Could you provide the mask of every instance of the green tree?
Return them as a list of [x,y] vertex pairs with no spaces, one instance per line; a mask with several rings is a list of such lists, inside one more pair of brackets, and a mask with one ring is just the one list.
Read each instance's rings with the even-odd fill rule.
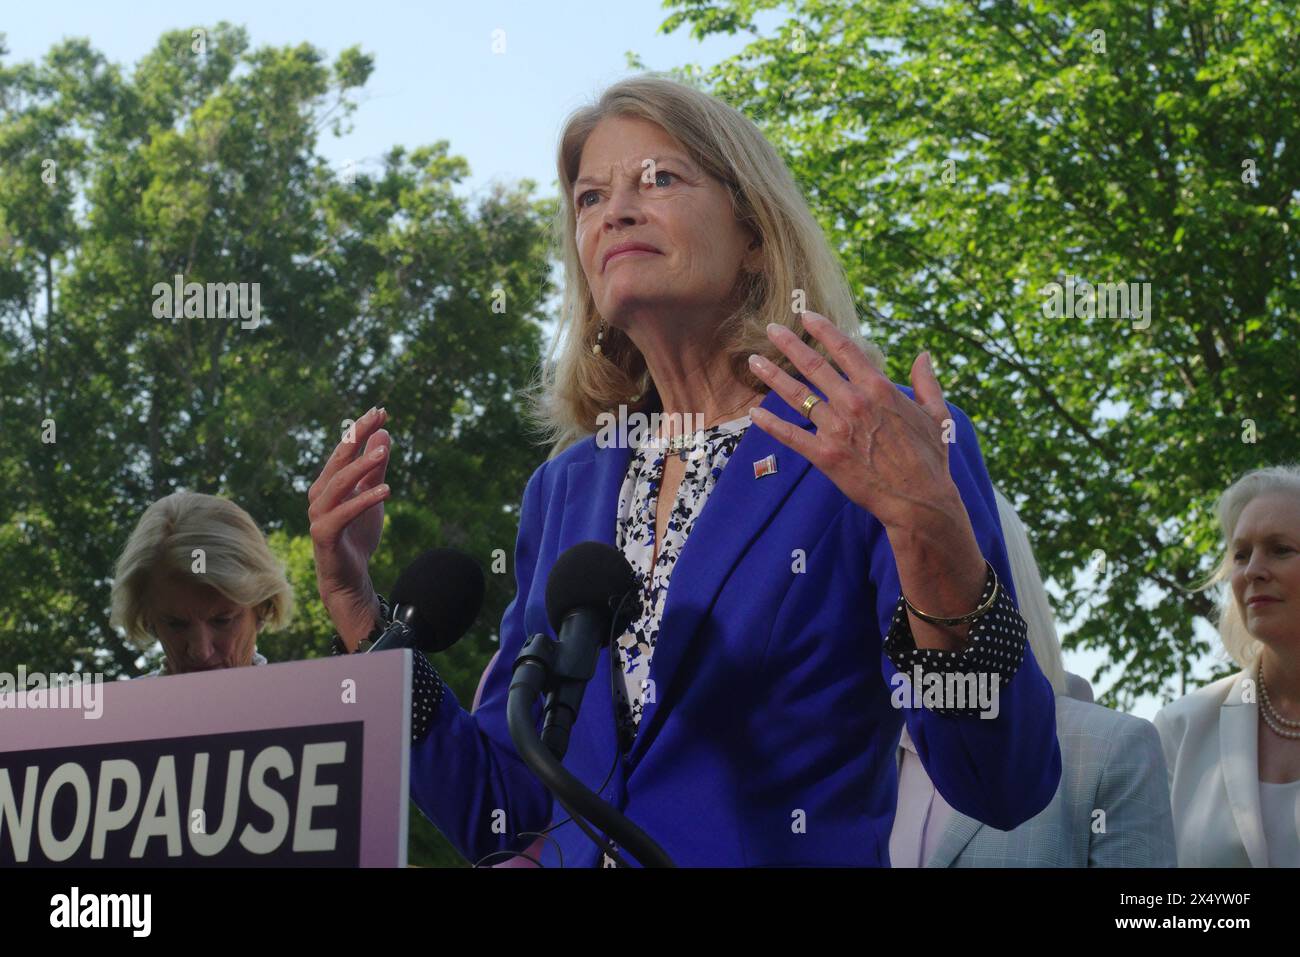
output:
[[[1203,4],[1036,1],[876,0],[852,4],[806,0],[772,36],[756,38],[740,55],[700,74],[709,89],[760,121],[787,160],[850,271],[866,331],[885,347],[896,382],[918,350],[930,347],[950,398],[975,418],[991,474],[1035,531],[1039,564],[1065,591],[1057,607],[1062,621],[1082,617],[1066,647],[1105,649],[1115,684],[1105,703],[1127,708],[1139,693],[1165,694],[1211,646],[1192,627],[1215,617],[1210,594],[1191,591],[1219,558],[1214,497],[1245,469],[1300,459],[1295,422],[1300,363],[1297,339],[1300,123],[1296,4],[1225,1]],[[1045,286],[1071,278],[1100,283],[1150,283],[1150,319],[1047,314]],[[768,0],[672,0],[662,33],[687,25],[696,37],[754,29],[754,13],[779,6]]]
[[[108,63],[83,40],[64,41],[37,64],[0,65],[0,514],[0,668],[135,675],[157,664],[158,650],[141,654],[107,623],[113,563],[147,505],[178,488],[224,495],[250,512],[287,566],[299,611],[291,628],[265,636],[258,648],[273,661],[325,654],[332,629],[319,603],[311,560],[306,493],[351,417],[378,403],[389,409],[395,450],[387,477],[395,492],[372,577],[382,592],[421,550],[443,544],[474,554],[488,575],[484,608],[476,627],[437,666],[466,705],[493,650],[500,618],[513,593],[513,553],[522,487],[545,453],[527,433],[517,391],[540,362],[553,200],[535,200],[531,181],[465,201],[453,192],[469,170],[444,141],[412,148],[394,145],[378,162],[331,169],[316,149],[322,131],[342,132],[374,64],[355,47],[329,61],[311,46],[252,49],[244,29],[225,24],[170,32],[129,72]],[[160,291],[180,274],[184,282],[257,284],[260,316],[202,317],[160,309]],[[459,856],[413,811],[410,857],[414,863],[455,863]]]

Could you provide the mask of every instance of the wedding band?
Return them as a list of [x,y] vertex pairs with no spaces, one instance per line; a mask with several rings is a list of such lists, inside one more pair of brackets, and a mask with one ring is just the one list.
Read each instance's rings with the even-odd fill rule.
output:
[[810,419],[810,413],[812,408],[818,403],[824,400],[814,393],[810,392],[809,396],[802,402],[801,411],[804,417]]

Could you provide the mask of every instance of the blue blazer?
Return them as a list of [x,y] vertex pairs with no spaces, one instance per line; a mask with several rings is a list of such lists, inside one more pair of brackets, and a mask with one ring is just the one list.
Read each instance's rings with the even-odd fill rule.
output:
[[[998,718],[956,717],[890,704],[895,668],[881,650],[901,589],[884,527],[802,457],[752,424],[722,473],[674,566],[650,671],[654,698],[646,703],[634,745],[625,756],[617,744],[608,649],[602,652],[563,761],[568,770],[648,832],[680,866],[886,865],[897,790],[895,754],[904,721],[935,787],[956,810],[995,828],[1011,830],[1047,807],[1062,774],[1052,689],[1027,648],[1014,679],[1001,688]],[[517,593],[501,620],[501,656],[487,676],[479,709],[471,715],[448,689],[423,740],[412,746],[411,793],[416,805],[472,863],[496,850],[522,850],[536,839],[516,834],[540,829],[567,816],[517,757],[507,729],[506,703],[513,662],[528,635],[553,632],[545,611],[545,588],[551,564],[570,546],[589,539],[615,545],[617,499],[632,455],[629,448],[598,448],[594,435],[541,465],[526,484],[515,554]],[[949,463],[983,553],[1008,589],[1011,578],[992,491],[970,420],[950,404],[956,430]],[[559,844],[565,867],[597,865],[600,851],[571,821],[552,831],[541,862],[555,867]],[[761,407],[812,432],[816,428],[773,391]],[[751,463],[774,453],[778,471],[755,480]]]

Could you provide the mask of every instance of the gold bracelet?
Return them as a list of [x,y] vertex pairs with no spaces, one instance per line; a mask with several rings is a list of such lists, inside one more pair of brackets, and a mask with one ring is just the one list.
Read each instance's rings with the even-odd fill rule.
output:
[[995,571],[986,558],[986,564],[988,571],[986,578],[986,588],[989,576],[993,581],[993,590],[988,599],[972,612],[964,616],[952,618],[929,615],[916,608],[906,597],[902,596],[907,609],[918,618],[929,623],[942,626],[954,626],[964,624],[974,620],[982,616],[990,610],[998,597],[1000,589],[1000,584]]

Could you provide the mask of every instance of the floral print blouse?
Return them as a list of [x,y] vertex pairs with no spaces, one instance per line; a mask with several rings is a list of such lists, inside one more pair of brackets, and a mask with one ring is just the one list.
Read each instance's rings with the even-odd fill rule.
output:
[[[616,642],[623,680],[615,683],[617,692],[616,708],[621,746],[625,752],[631,748],[645,703],[654,693],[648,676],[673,567],[712,489],[751,421],[747,414],[692,435],[687,441],[693,443],[680,453],[667,451],[665,444],[650,438],[634,450],[619,497],[616,543],[641,582],[641,615]],[[685,456],[686,468],[660,544],[658,556],[654,558],[657,508],[665,461],[668,454]]]

